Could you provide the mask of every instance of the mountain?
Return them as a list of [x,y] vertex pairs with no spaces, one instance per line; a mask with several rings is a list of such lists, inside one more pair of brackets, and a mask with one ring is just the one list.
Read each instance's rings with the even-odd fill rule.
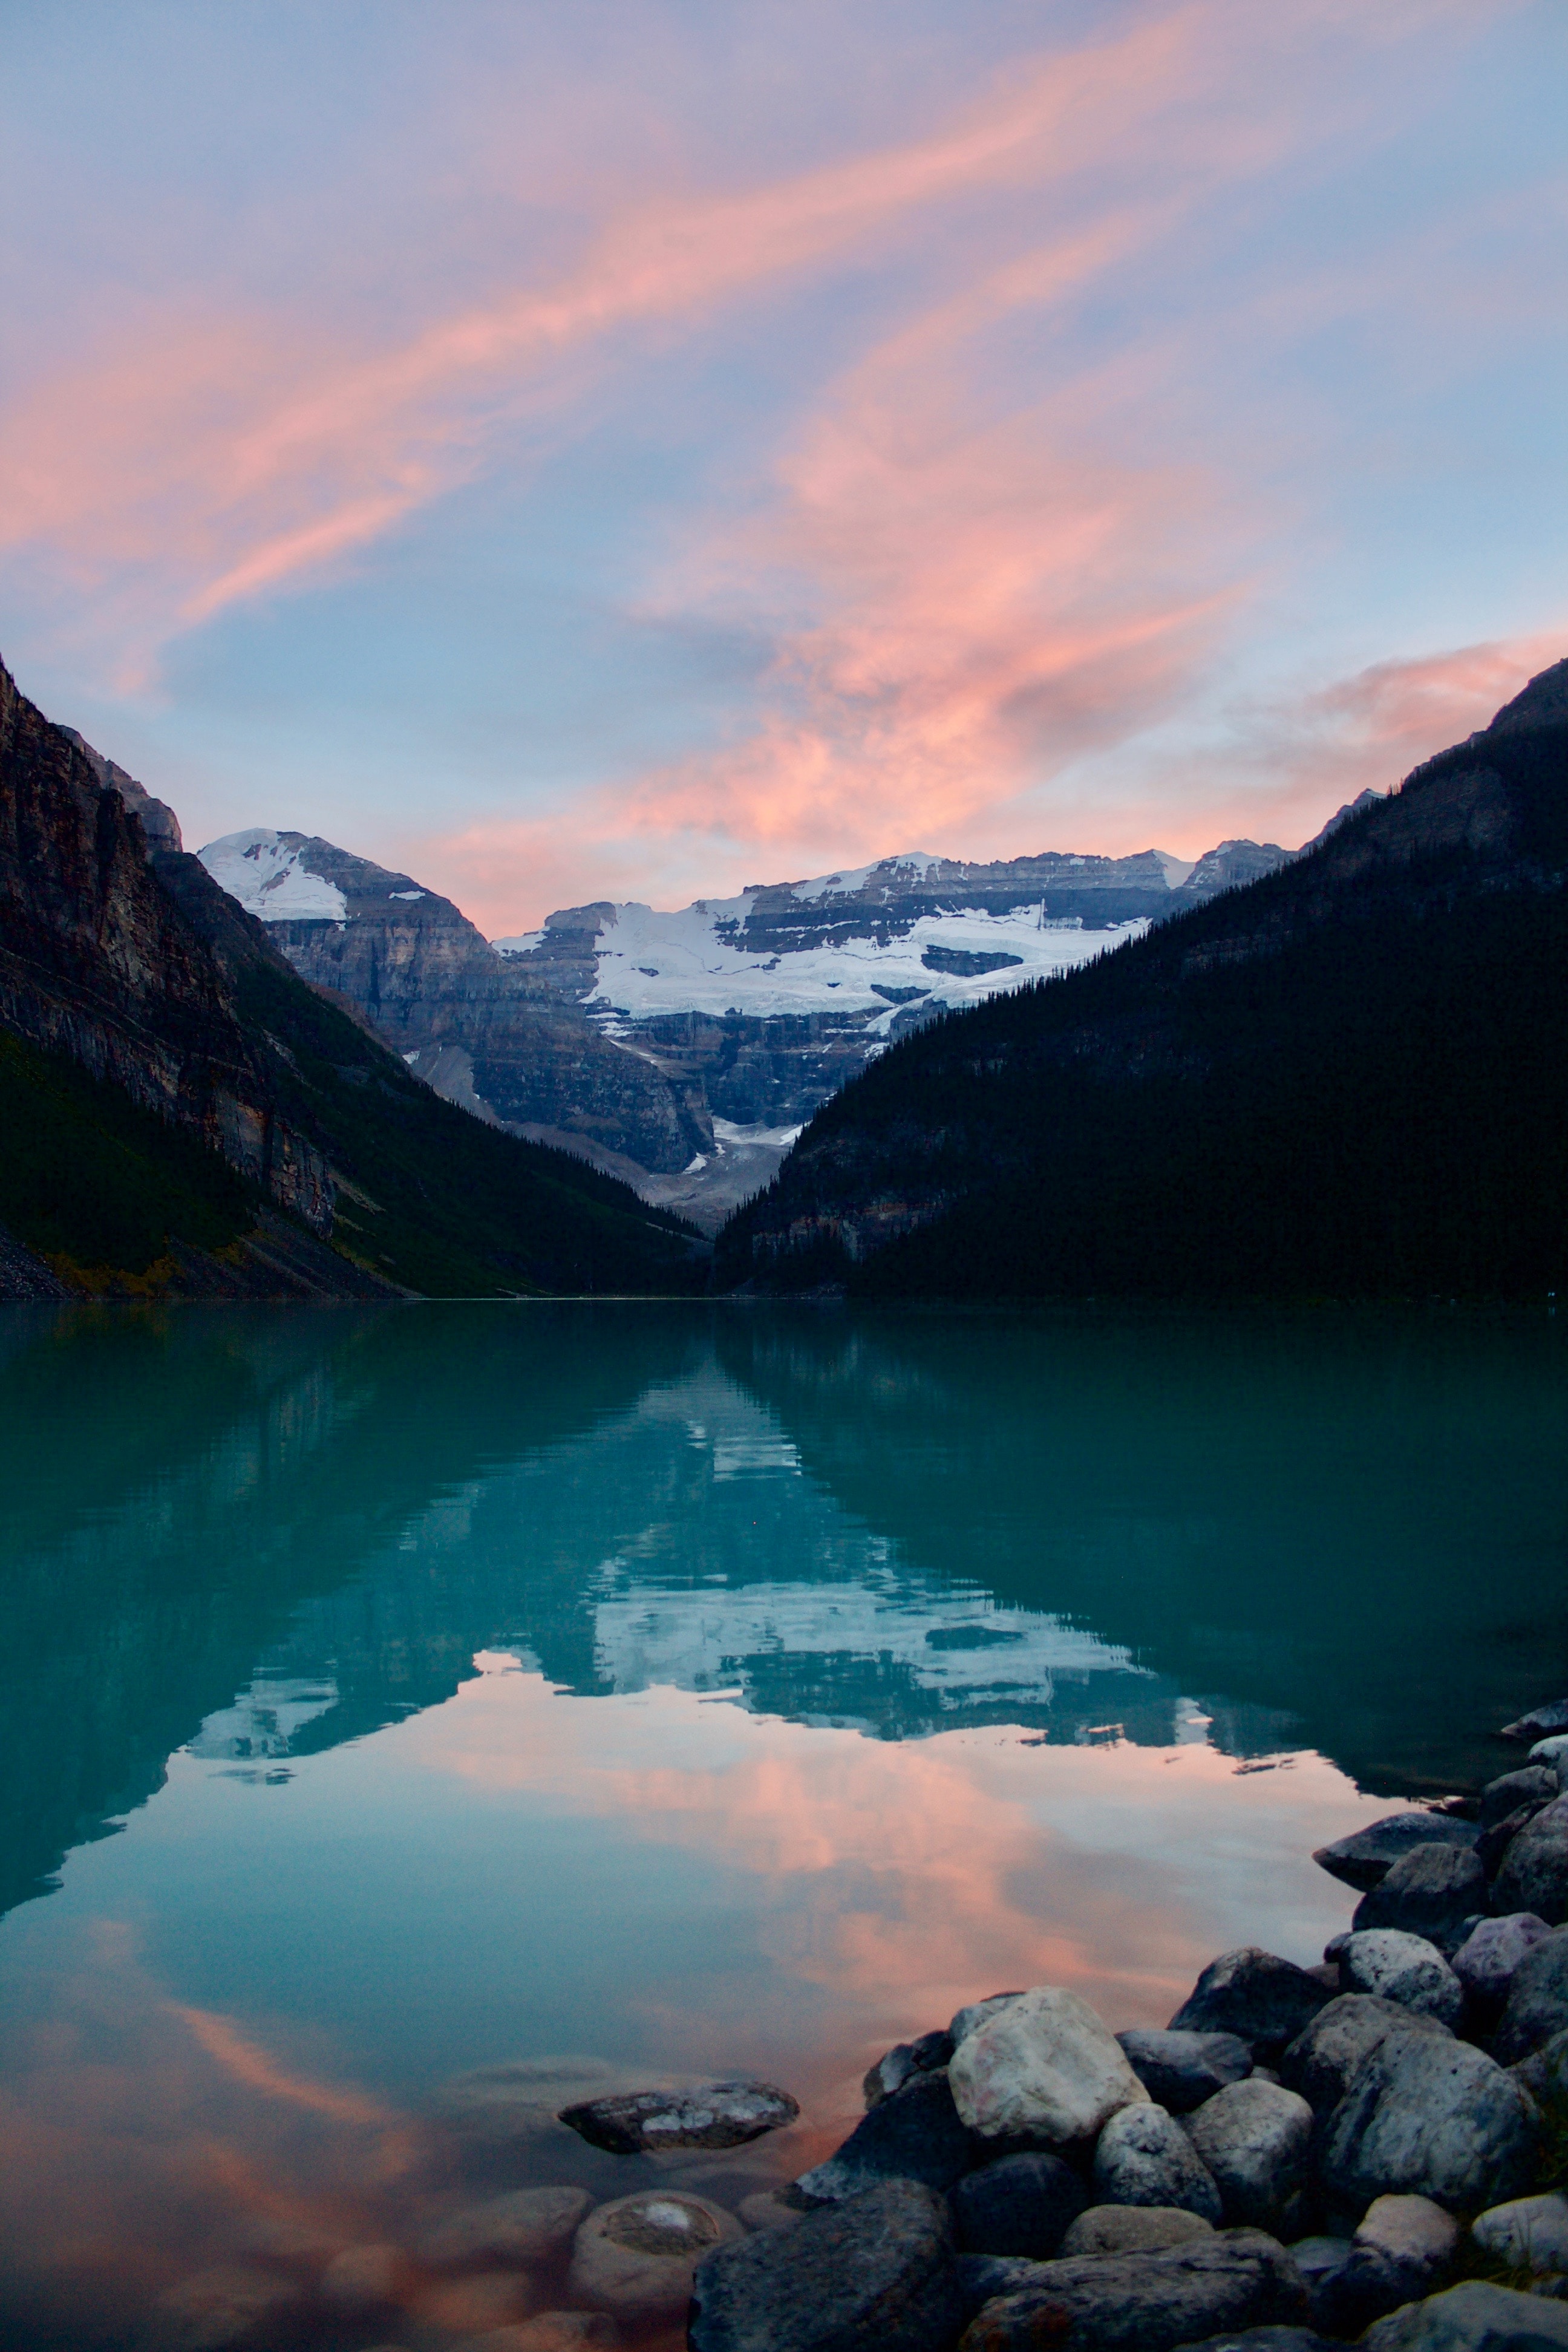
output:
[[437,1097],[353,1015],[300,981],[270,938],[182,848],[172,812],[26,699],[0,667],[0,1297],[100,1291],[225,1297],[511,1294],[581,1288],[682,1289],[698,1278],[690,1233],[577,1160],[497,1133]]
[[821,1104],[894,1041],[939,1015],[1089,961],[1155,921],[1289,862],[1278,845],[1229,840],[1193,865],[1153,851],[1119,859],[1060,853],[984,865],[910,854],[816,879],[760,886],[671,912],[605,901],[553,913],[540,931],[489,943],[451,901],[416,881],[304,834],[257,829],[215,840],[198,854],[214,878],[262,922],[300,975],[352,1003],[414,1070],[449,1099],[523,1136],[571,1149],[631,1182],[646,1200],[679,1208],[710,1229],[773,1176],[795,1134]]
[[900,1043],[816,1114],[768,1192],[731,1219],[718,1244],[721,1279],[787,1288],[838,1281],[865,1295],[1538,1295],[1568,1280],[1568,660],[1535,678],[1484,730],[1421,766],[1388,798],[1363,797],[1297,860],[1174,917],[1099,962],[945,1020]]

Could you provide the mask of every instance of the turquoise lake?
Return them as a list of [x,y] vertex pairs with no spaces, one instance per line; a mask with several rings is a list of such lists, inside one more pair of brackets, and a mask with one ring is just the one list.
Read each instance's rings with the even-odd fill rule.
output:
[[[1515,1761],[1497,1726],[1568,1685],[1568,1355],[1555,1320],[1452,1313],[964,1314],[606,1302],[352,1309],[5,1310],[0,1316],[0,2340],[24,2347],[131,2345],[152,2299],[189,2273],[314,2231],[324,2243],[400,2242],[477,2189],[569,2179],[607,2197],[658,2176],[730,2202],[825,2154],[858,2112],[860,2074],[882,2050],[996,1989],[1051,1980],[1084,1991],[1114,2027],[1164,2021],[1209,1957],[1244,1942],[1312,1962],[1356,1898],[1310,1863],[1310,1849],[1397,1804],[1476,1786]],[[801,2100],[799,2124],[727,2159],[608,2158],[548,2121],[552,2084],[761,2074]],[[459,2293],[413,2284],[398,2310],[331,2340],[439,2347],[476,2332]],[[506,2124],[507,2100],[538,2080],[537,2126]]]

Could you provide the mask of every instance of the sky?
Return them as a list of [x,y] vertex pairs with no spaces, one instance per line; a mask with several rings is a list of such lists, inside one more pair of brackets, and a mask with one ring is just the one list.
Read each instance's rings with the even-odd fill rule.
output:
[[672,905],[917,849],[968,857],[1159,847],[1189,857],[1232,834],[1296,844],[1342,802],[1468,733],[1568,646],[1564,73],[1568,15],[1552,0],[0,0],[0,654],[24,690],[176,806],[190,843],[259,824],[318,834],[448,893],[494,937],[596,898]]

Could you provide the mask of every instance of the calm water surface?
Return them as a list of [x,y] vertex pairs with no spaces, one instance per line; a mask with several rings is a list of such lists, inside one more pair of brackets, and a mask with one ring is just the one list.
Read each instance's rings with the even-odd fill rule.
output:
[[[1568,1365],[1555,1323],[1460,1317],[984,1317],[612,1305],[0,1314],[0,2337],[25,2346],[130,2343],[151,2298],[191,2270],[303,2237],[400,2242],[475,2189],[570,2179],[615,2195],[647,2178],[692,2181],[728,2203],[825,2152],[858,2107],[858,2076],[880,2050],[998,1987],[1053,1979],[1084,1990],[1114,2026],[1163,2021],[1215,1950],[1252,1940],[1310,1962],[1354,1899],[1310,1864],[1310,1848],[1404,1800],[1477,1783],[1504,1767],[1495,1727],[1568,1681]],[[600,2158],[547,2120],[553,2082],[644,2081],[708,2071],[762,2072],[801,2097],[801,2125],[724,2160]],[[440,2347],[472,2330],[459,2295],[414,2282],[401,2311],[340,2339]]]

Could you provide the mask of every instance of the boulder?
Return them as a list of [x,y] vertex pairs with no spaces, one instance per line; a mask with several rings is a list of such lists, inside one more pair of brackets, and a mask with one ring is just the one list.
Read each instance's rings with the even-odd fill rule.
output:
[[647,2090],[599,2097],[564,2107],[558,2119],[592,2145],[619,2156],[686,2147],[720,2149],[739,2146],[797,2119],[798,2102],[776,2086],[756,2080],[713,2082],[681,2091]]
[[952,2035],[944,2031],[932,2031],[912,2042],[895,2045],[868,2069],[863,2080],[864,2103],[868,2109],[903,2086],[914,2074],[945,2067],[951,2059],[954,2044]]
[[[576,2232],[568,2283],[570,2294],[578,2300],[637,2325],[674,2320],[686,2309],[696,2265],[717,2247],[743,2238],[740,2223],[725,2210],[684,2191],[645,2190],[611,2201],[591,2212]],[[773,2242],[773,2233],[742,2240],[751,2246]],[[795,2231],[777,2242],[794,2242]]]
[[1304,2284],[1283,2247],[1260,2232],[1238,2230],[1156,2252],[1062,2261],[1047,2265],[1041,2281],[986,2304],[964,2333],[960,2352],[1037,2352],[1045,2345],[1063,2352],[1173,2352],[1174,2346],[1211,2336],[1221,2329],[1302,2321],[1309,2315]]
[[1296,1965],[1256,1948],[1244,1948],[1221,1955],[1202,1972],[1193,1991],[1170,2021],[1171,2031],[1232,2033],[1258,2052],[1278,2052],[1296,2037],[1332,1996],[1331,1988]]
[[1304,2098],[1279,2084],[1249,2079],[1228,2085],[1190,2116],[1185,2126],[1195,2151],[1218,2187],[1227,2221],[1261,2227],[1280,2218],[1304,2182],[1312,2129],[1312,2111]]
[[1489,1783],[1482,1792],[1479,1820],[1482,1831],[1495,1826],[1518,1808],[1527,1804],[1548,1802],[1560,1792],[1555,1768],[1533,1761],[1521,1768],[1518,1768]]
[[1039,1987],[1009,2000],[959,2039],[949,2074],[954,2104],[964,2125],[985,2138],[1020,2137],[1058,2147],[1094,2138],[1110,2115],[1128,2104],[1145,2102],[1148,2095],[1118,2044],[1096,2012],[1079,1995],[1059,1987]]
[[1512,2062],[1510,2070],[1534,2102],[1542,2109],[1568,2107],[1568,2028],[1555,2034],[1524,2060]]
[[1544,1704],[1503,1727],[1500,1737],[1521,1741],[1533,1742],[1556,1734],[1568,1732],[1568,1697],[1558,1701]]
[[1013,1990],[987,1997],[961,2008],[953,2016],[947,2030],[949,2037],[955,2046],[963,2041],[981,2024],[1002,2009],[1023,1997],[1022,1990]]
[[946,2191],[969,2169],[974,2160],[967,2131],[956,2107],[947,2071],[914,2074],[899,2091],[870,2108],[836,2153],[795,2180],[789,2192],[790,2202],[807,2206],[841,2201],[886,2179],[916,2179],[933,2190]]
[[1427,2197],[1451,2210],[1473,2210],[1520,2193],[1530,2186],[1538,2139],[1534,2106],[1513,2077],[1482,2052],[1447,2037],[1392,2034],[1363,2057],[1327,2126],[1321,2159],[1321,2177],[1330,2192],[1348,2205],[1363,2208],[1384,2194],[1414,2194]]
[[1340,2352],[1338,2348],[1309,2327],[1277,2325],[1222,2332],[1197,2345],[1177,2347],[1177,2352]]
[[709,2254],[695,2273],[688,2335],[690,2352],[944,2352],[963,2323],[963,2311],[949,2213],[943,2199],[912,2181],[890,2181],[805,2216],[795,2231],[758,2234]]
[[578,2187],[548,2187],[521,2190],[462,2209],[427,2230],[414,2248],[419,2263],[427,2269],[460,2271],[493,2266],[523,2268],[552,2260],[564,2252],[593,2203],[591,2194]]
[[1464,2013],[1464,1988],[1438,1949],[1430,1941],[1407,1931],[1384,1928],[1357,1931],[1349,1937],[1340,1962],[1347,1990],[1378,1996],[1420,2014],[1429,2015],[1452,2030]]
[[1450,2039],[1449,2029],[1435,2018],[1376,1995],[1343,1994],[1330,2002],[1282,2055],[1281,2074],[1286,2084],[1300,2093],[1318,2114],[1326,2113],[1339,2103],[1363,2057],[1392,2034],[1422,2033]]
[[1557,1733],[1536,1742],[1529,1751],[1529,1760],[1533,1764],[1545,1765],[1556,1773],[1560,1788],[1568,1787],[1568,1733]]
[[1498,1913],[1524,1910],[1533,1912],[1554,1927],[1568,1920],[1568,1793],[1545,1805],[1511,1840],[1498,1873],[1491,1908]]
[[1098,2204],[1187,2210],[1213,2224],[1222,2220],[1222,2200],[1216,2182],[1195,2150],[1191,2137],[1163,2106],[1146,2101],[1121,2108],[1105,2123],[1095,2147],[1092,2181]]
[[967,2324],[990,2300],[1038,2284],[1047,2266],[1037,2260],[960,2252],[955,2266],[963,2324]]
[[1398,2266],[1378,2250],[1352,2242],[1341,2242],[1338,2259],[1306,2271],[1310,2308],[1314,2325],[1327,2336],[1340,2340],[1359,2336],[1369,2324],[1409,2302],[1413,2291]]
[[1233,2033],[1177,2032],[1137,2028],[1115,2036],[1152,2099],[1172,2115],[1186,2114],[1231,2082],[1245,2078],[1253,2070],[1250,2046]]
[[1307,2279],[1315,2323],[1330,2336],[1358,2336],[1369,2323],[1441,2285],[1450,2271],[1458,2242],[1458,2228],[1453,2218],[1427,2199],[1410,2196],[1387,2196],[1374,2200],[1350,2242],[1327,2240],[1308,2242],[1333,2252],[1315,2263],[1303,2246],[1291,2249]]
[[1565,1927],[1539,1939],[1526,1951],[1515,1969],[1493,2044],[1496,2055],[1506,2064],[1526,2057],[1568,2028],[1568,1930]]
[[1188,2209],[1123,2206],[1092,2206],[1078,2217],[1062,2238],[1059,2252],[1065,2258],[1112,2256],[1151,2252],[1213,2237],[1213,2225]]
[[1495,2015],[1506,2000],[1516,1970],[1529,1950],[1552,1932],[1538,1916],[1527,1912],[1481,1919],[1452,1957],[1451,1967],[1475,2006],[1484,2016]]
[[1537,1798],[1525,1802],[1481,1834],[1476,1851],[1489,1882],[1496,1882],[1513,1840],[1546,1806],[1550,1799]]
[[1420,2302],[1410,2303],[1372,2326],[1362,2340],[1365,2352],[1568,2352],[1568,2305],[1473,2279]]
[[1464,1939],[1467,1921],[1489,1907],[1487,1873],[1474,1851],[1450,1844],[1427,1844],[1412,1851],[1392,1865],[1378,1885],[1363,1895],[1352,1920],[1352,1934],[1371,1930],[1397,1930],[1425,1938],[1447,1954]]
[[237,2265],[211,2267],[191,2275],[156,2298],[148,2315],[144,2341],[157,2352],[237,2352],[273,2342],[300,2305],[299,2289],[275,2273]]
[[1354,2232],[1354,2243],[1378,2251],[1401,2266],[1411,2282],[1411,2294],[1426,2292],[1442,2280],[1453,2263],[1458,2247],[1459,2229],[1452,2215],[1430,2199],[1421,2195],[1392,2194],[1375,2198]]
[[1485,2210],[1472,2224],[1471,2233],[1477,2244],[1509,2267],[1542,2273],[1568,2273],[1568,2197],[1559,2190],[1511,2200]]
[[1079,2172],[1049,2153],[1023,2153],[991,2163],[960,2181],[952,2191],[951,2200],[959,2245],[967,2253],[1044,2261],[1056,2253],[1065,2233],[1088,2204],[1088,2192]]
[[1444,1815],[1417,1811],[1384,1818],[1346,1837],[1314,1852],[1312,1860],[1339,1879],[1363,1892],[1376,1885],[1394,1863],[1423,1846],[1447,1844],[1461,1848],[1474,1847],[1478,1825]]

